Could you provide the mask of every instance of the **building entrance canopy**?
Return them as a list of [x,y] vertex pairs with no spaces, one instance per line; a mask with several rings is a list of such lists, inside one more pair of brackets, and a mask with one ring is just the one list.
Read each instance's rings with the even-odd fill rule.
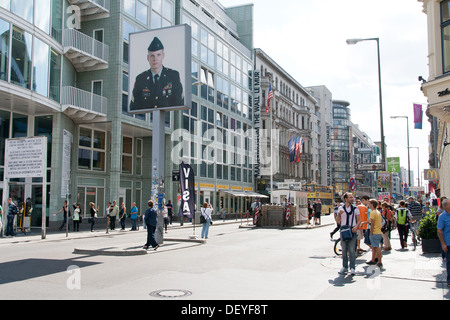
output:
[[269,198],[268,196],[253,192],[245,191],[238,191],[220,190],[226,194],[236,197],[243,197],[260,198]]

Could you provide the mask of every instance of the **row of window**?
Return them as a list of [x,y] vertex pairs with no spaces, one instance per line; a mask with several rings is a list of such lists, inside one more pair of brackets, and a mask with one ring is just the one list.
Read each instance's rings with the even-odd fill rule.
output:
[[[152,29],[158,29],[156,28],[167,27],[173,25],[174,13],[174,5],[172,1],[166,0],[151,0],[151,9],[150,13],[151,19],[151,23],[150,25]],[[124,12],[137,19],[138,21],[147,26],[148,22],[150,6],[148,5],[149,0],[124,0]]]
[[[78,169],[85,170],[89,170],[102,172],[106,170],[106,132],[83,127],[80,127],[78,145]],[[131,174],[142,175],[143,139],[122,136],[122,150],[121,154],[122,168],[121,172],[124,174]]]
[[0,80],[6,81],[36,92],[59,102],[60,97],[61,59],[61,55],[43,41],[18,27],[0,19]]
[[10,11],[14,14],[32,24],[54,38],[61,43],[62,17],[61,13],[62,11],[62,1],[58,0],[0,0],[0,7]]

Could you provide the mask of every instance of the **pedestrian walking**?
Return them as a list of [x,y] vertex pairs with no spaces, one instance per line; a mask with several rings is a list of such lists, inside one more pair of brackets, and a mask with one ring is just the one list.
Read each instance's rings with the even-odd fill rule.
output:
[[412,197],[409,197],[408,200],[408,208],[412,216],[414,223],[414,228],[416,231],[416,235],[420,224],[420,222],[422,218],[422,205],[418,202]]
[[382,210],[381,215],[385,222],[385,226],[382,228],[383,242],[383,250],[386,251],[392,250],[390,239],[390,234],[392,229],[393,223],[393,214],[391,210],[391,206],[387,202],[383,202],[382,205]]
[[137,223],[138,213],[138,209],[135,202],[134,203],[133,201],[132,206],[130,213],[130,218],[132,226],[130,231],[136,231],[137,229]]
[[13,237],[15,236],[14,227],[14,219],[18,212],[18,208],[17,207],[12,200],[12,198],[8,198],[8,206],[7,225],[7,229],[5,235],[5,236],[9,237]]
[[90,203],[90,217],[89,221],[91,225],[91,232],[94,232],[94,226],[96,222],[98,216],[97,213],[99,209],[97,205],[97,208],[95,208],[95,203],[91,202]]
[[376,265],[381,268],[383,266],[382,263],[381,242],[383,238],[382,227],[382,218],[381,214],[377,209],[378,205],[378,201],[374,199],[369,200],[370,218],[371,227],[370,232],[370,239],[372,247],[372,259],[366,263],[369,265]]
[[106,232],[107,234],[110,227],[110,211],[112,203],[109,200],[106,206],[105,215],[107,224],[106,225]]
[[172,200],[168,200],[168,204],[166,206],[168,211],[169,223],[171,225],[172,225],[173,219],[173,205],[171,201]]
[[[313,204],[312,205],[311,200],[308,200],[308,226],[311,222],[311,218],[312,219],[314,215],[314,211]],[[335,217],[337,214],[337,209],[338,207],[336,207]],[[331,237],[332,239],[332,234]],[[337,204],[335,205],[337,206]]]
[[169,218],[167,206],[163,203],[162,208],[162,213],[164,221],[164,225],[165,233],[167,233],[167,229],[169,222]]
[[447,287],[450,287],[450,259],[449,253],[448,246],[450,246],[450,199],[444,199],[442,203],[443,210],[444,210],[441,214],[438,219],[438,227],[437,225],[438,232],[438,236],[440,240],[442,249],[445,254],[446,265],[447,273]]
[[145,220],[147,228],[147,241],[143,248],[147,250],[151,245],[154,250],[156,250],[160,247],[156,241],[155,234],[158,222],[158,217],[157,212],[154,208],[154,203],[151,199],[148,202],[148,208],[145,214]]
[[110,228],[111,230],[115,230],[115,225],[116,219],[119,214],[119,208],[117,205],[117,204],[116,200],[113,200],[113,204],[110,207]]
[[80,203],[76,203],[74,206],[73,224],[74,232],[79,232],[79,226],[82,218],[81,217],[81,212]]
[[402,249],[403,249],[407,248],[408,228],[408,221],[412,221],[413,217],[410,212],[406,207],[406,203],[402,200],[399,204],[399,209],[398,207],[397,211],[394,216],[394,219],[396,223],[400,239],[400,241]]
[[[368,208],[364,205],[360,199],[356,199],[356,205],[360,213],[360,218],[361,222],[360,226],[357,231],[357,253],[360,254],[366,252],[366,250],[362,249],[361,246],[361,240],[365,240],[366,236],[366,232],[368,227],[367,220],[368,222]],[[369,200],[367,196],[366,198],[368,200]]]
[[[350,262],[350,271],[351,275],[356,275],[356,250],[357,230],[360,225],[360,215],[359,211],[357,207],[353,205],[354,198],[352,193],[346,193],[344,196],[344,205],[339,208],[338,213],[337,219],[337,223],[341,225],[341,235],[342,255],[342,259],[343,265],[339,273],[344,275],[348,270],[349,264]],[[344,240],[342,233],[345,228],[350,228],[351,232],[351,236],[348,240]]]
[[319,199],[317,199],[314,208],[314,224],[317,225],[321,225],[321,221],[322,207],[321,200]]
[[203,206],[201,209],[201,217],[203,217],[202,221],[201,221],[203,226],[202,227],[201,238],[204,239],[208,239],[209,229],[211,223],[212,217],[213,209],[212,205],[211,205],[206,202],[204,202]]
[[67,222],[68,216],[70,216],[70,209],[69,211],[67,200],[65,200],[62,209],[57,212],[56,215],[57,215],[62,212],[64,212],[63,215],[63,221],[61,225],[58,229],[59,231],[63,231],[62,230]]
[[121,226],[121,230],[124,231],[126,226],[126,216],[127,216],[125,204],[126,203],[122,202],[121,207],[119,213],[119,217]]
[[[334,234],[340,230],[340,224],[337,223],[337,216],[339,207],[343,206],[343,203],[337,204],[339,203],[335,203],[334,212],[334,219],[336,223],[336,228],[331,232],[330,233],[330,238],[333,239]],[[308,206],[310,206],[310,200],[308,200]],[[311,212],[313,211],[312,208],[312,204],[311,207]],[[308,209],[309,211],[309,208]],[[312,215],[311,216],[312,218]],[[309,222],[308,223],[309,225]]]

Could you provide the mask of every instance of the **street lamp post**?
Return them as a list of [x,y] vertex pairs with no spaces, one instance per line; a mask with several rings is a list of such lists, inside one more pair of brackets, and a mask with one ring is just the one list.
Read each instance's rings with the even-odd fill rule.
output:
[[420,181],[421,177],[420,170],[420,148],[418,147],[410,147],[410,149],[417,149],[418,153],[418,187],[422,186],[421,185]]
[[409,126],[409,120],[408,116],[391,116],[392,119],[405,118],[407,122],[407,139],[408,157],[408,182],[410,188],[411,186],[411,177],[410,170],[411,172],[410,163],[410,145]]
[[385,165],[385,167],[387,162],[386,154],[385,139],[384,132],[383,109],[382,97],[381,66],[380,49],[379,38],[368,38],[364,39],[347,39],[346,41],[348,45],[354,45],[360,42],[367,41],[377,41],[378,67],[379,89],[380,120],[381,136],[381,143],[382,161]]

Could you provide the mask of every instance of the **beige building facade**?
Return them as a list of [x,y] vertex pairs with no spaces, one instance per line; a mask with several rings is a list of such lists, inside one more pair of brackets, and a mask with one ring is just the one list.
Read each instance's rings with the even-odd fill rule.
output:
[[429,72],[428,79],[423,79],[422,91],[428,99],[428,113],[437,119],[438,125],[438,139],[437,143],[436,154],[438,161],[437,166],[440,166],[440,182],[439,184],[441,196],[450,196],[450,146],[448,142],[450,141],[450,39],[450,0],[441,1],[433,0],[419,0],[423,5],[423,11],[427,16],[428,22]]

